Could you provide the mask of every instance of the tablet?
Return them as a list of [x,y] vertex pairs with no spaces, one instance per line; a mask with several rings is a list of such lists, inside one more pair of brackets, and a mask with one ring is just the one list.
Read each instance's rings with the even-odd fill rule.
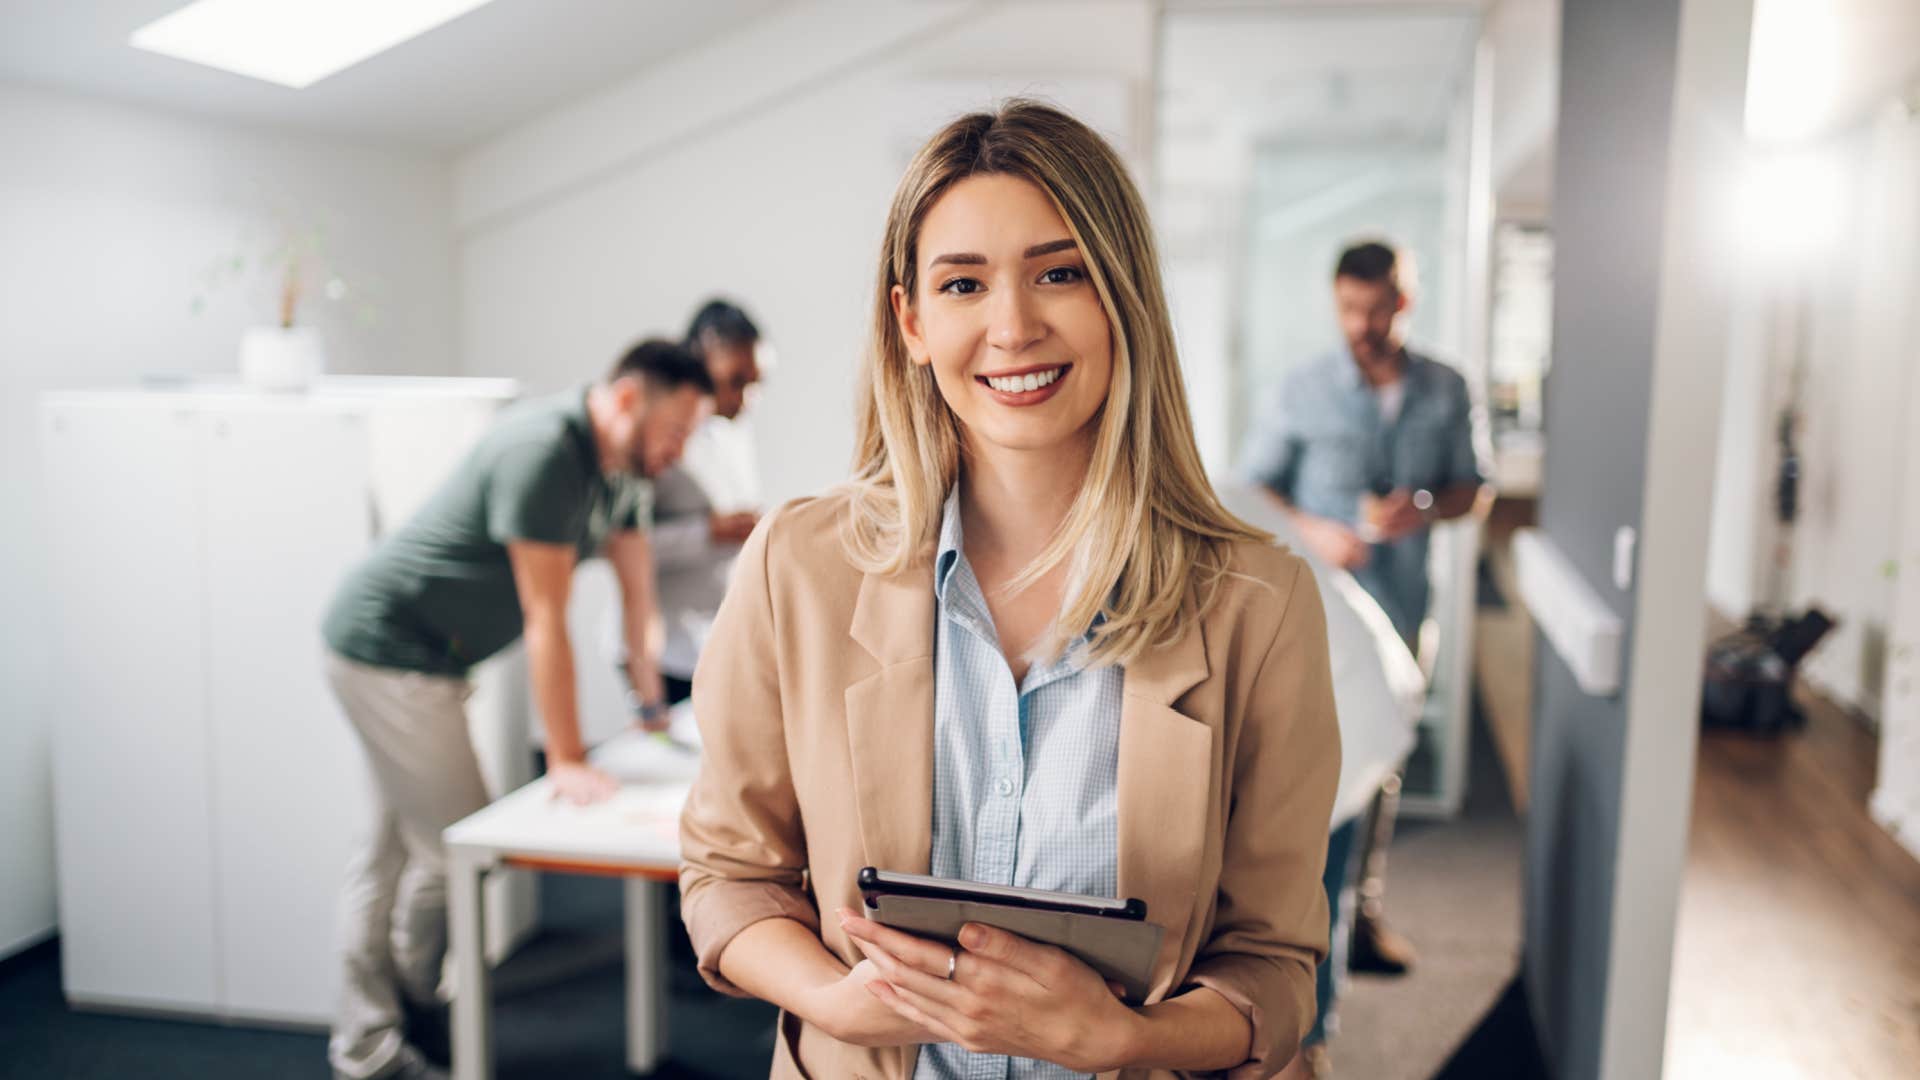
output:
[[1163,934],[1163,927],[1146,921],[1146,905],[1139,899],[1110,899],[888,872],[869,867],[860,870],[857,881],[870,918],[895,929],[956,945],[960,929],[969,922],[992,926],[1065,950],[1124,987],[1129,1004],[1144,1001]]

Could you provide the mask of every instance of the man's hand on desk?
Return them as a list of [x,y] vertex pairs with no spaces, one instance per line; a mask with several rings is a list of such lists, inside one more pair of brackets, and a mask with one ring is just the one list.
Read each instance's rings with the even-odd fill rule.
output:
[[600,802],[612,797],[619,791],[620,783],[610,775],[584,762],[549,763],[548,774],[555,798],[574,805],[585,805]]

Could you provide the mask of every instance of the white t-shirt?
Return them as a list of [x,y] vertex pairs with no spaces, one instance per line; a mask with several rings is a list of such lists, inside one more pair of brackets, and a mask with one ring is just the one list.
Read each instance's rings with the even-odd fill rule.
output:
[[1378,407],[1382,420],[1390,425],[1396,422],[1404,401],[1405,391],[1404,378],[1399,378],[1390,383],[1375,386],[1373,390],[1377,398]]

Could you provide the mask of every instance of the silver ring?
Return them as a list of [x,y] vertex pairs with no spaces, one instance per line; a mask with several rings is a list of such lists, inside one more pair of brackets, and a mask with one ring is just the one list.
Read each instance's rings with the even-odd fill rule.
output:
[[948,968],[944,978],[948,981],[953,981],[957,968],[957,950],[950,951]]

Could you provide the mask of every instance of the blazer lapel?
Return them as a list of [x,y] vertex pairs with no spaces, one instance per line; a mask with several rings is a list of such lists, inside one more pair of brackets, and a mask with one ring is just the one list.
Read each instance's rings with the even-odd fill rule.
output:
[[1178,955],[1194,911],[1209,811],[1214,730],[1172,707],[1174,702],[1209,675],[1202,626],[1189,612],[1183,636],[1171,647],[1147,650],[1125,670],[1119,755],[1119,881],[1121,897],[1145,900],[1148,920],[1166,928],[1156,969],[1165,972],[1150,991],[1154,1001],[1171,991],[1171,957]]
[[935,603],[930,563],[923,562],[891,578],[869,574],[863,580],[852,620],[851,637],[879,663],[879,669],[847,686],[844,698],[859,828],[867,865],[897,872],[926,873],[930,865],[934,706],[933,647]]

